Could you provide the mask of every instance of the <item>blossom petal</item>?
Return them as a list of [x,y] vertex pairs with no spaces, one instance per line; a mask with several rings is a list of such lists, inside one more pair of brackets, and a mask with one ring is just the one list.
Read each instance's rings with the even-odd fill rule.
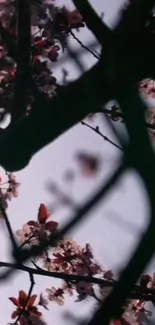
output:
[[22,237],[24,234],[23,230],[21,229],[20,229],[16,231],[17,236]]
[[37,295],[32,295],[29,300],[27,306],[27,308],[32,307],[37,297]]
[[13,297],[9,297],[9,300],[13,302],[13,304],[17,306],[17,307],[21,307],[19,300]]
[[18,315],[19,314],[18,311],[14,311],[11,316],[12,319],[15,319]]
[[47,288],[46,291],[48,294],[52,295],[53,293],[53,291],[51,289]]
[[31,232],[30,231],[30,226],[28,224],[24,224],[23,227],[23,231],[27,233]]

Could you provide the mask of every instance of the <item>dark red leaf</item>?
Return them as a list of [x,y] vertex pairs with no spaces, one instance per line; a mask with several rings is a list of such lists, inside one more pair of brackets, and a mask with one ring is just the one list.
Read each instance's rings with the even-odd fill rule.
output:
[[57,230],[56,229],[58,225],[58,223],[54,221],[49,221],[51,222],[47,222],[45,225],[45,229],[51,231]]
[[27,308],[32,307],[37,297],[37,295],[34,295],[30,297],[29,302],[28,300]]
[[12,319],[15,319],[18,315],[19,314],[18,311],[14,311],[11,316]]
[[9,300],[13,302],[13,304],[17,306],[17,307],[21,307],[19,300],[13,297],[9,297]]
[[46,220],[47,219],[49,218],[50,214],[49,212],[48,214],[48,212],[45,205],[43,204],[41,204],[39,208],[38,215],[38,220],[40,223],[44,223]]

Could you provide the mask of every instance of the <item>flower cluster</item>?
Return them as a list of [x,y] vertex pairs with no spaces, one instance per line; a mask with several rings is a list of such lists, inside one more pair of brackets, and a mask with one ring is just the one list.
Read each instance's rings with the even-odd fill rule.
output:
[[58,223],[55,221],[48,221],[47,223],[47,219],[50,217],[50,213],[47,210],[44,204],[41,204],[38,211],[38,216],[37,221],[28,221],[27,224],[23,225],[23,228],[18,230],[17,231],[16,233],[19,238],[21,244],[38,245],[40,244],[41,240],[46,239],[57,229]]
[[[84,27],[83,19],[77,10],[70,11],[65,7],[58,7],[55,5],[53,0],[45,0],[41,1],[34,1],[30,2],[31,20],[31,36],[32,40],[31,49],[31,72],[38,87],[51,98],[57,94],[57,80],[51,73],[52,64],[57,61],[60,51],[60,47],[64,50],[68,41],[68,37],[70,36],[70,32],[74,29],[78,30],[79,28]],[[0,118],[2,120],[5,114],[11,112],[12,101],[17,72],[16,71],[17,65],[9,50],[4,42],[3,38],[0,38],[0,56],[1,60],[0,73],[0,98],[2,110]],[[15,0],[4,0],[0,2],[0,22],[7,32],[16,47],[17,41],[17,13]],[[33,100],[33,96],[30,92],[27,113],[28,115],[31,110]]]
[[[42,313],[38,310],[38,306],[42,307],[48,310],[47,306],[49,301],[57,303],[60,307],[64,305],[66,295],[75,296],[76,294],[76,301],[85,301],[91,298],[102,304],[104,300],[111,291],[115,281],[113,271],[104,269],[96,260],[90,244],[87,244],[83,247],[79,245],[72,238],[62,238],[55,247],[50,248],[43,253],[42,256],[38,256],[37,261],[40,261],[41,267],[34,262],[35,267],[40,271],[55,272],[68,275],[76,275],[75,279],[65,280],[63,278],[63,283],[61,287],[56,288],[53,286],[45,289],[45,295],[41,294],[37,305],[34,305],[37,295],[27,296],[23,290],[20,290],[18,299],[11,297],[10,300],[15,304],[16,308],[11,317],[14,319],[19,319],[20,325],[38,324],[45,325],[44,321],[42,318]],[[42,239],[46,238],[53,233],[57,229],[58,223],[55,221],[48,221],[50,214],[43,203],[39,208],[37,221],[29,221],[22,229],[17,231],[17,235],[18,235],[22,244],[39,245]],[[111,322],[111,325],[140,325],[142,319],[146,318],[151,315],[150,311],[145,308],[146,301],[143,298],[138,300],[127,300],[123,307],[122,316],[120,319],[116,319]],[[154,289],[155,287],[155,275],[151,276],[147,274],[141,276],[139,288],[145,290],[149,288]],[[78,276],[88,277],[97,276],[102,280],[105,280],[110,284],[105,286],[103,281],[98,284],[78,279]],[[152,300],[153,304],[155,305],[154,300]]]
[[[22,290],[20,290],[18,299],[11,297],[9,298],[17,308],[12,314],[12,319],[16,319],[20,325],[28,325],[33,324],[42,325],[46,325],[42,318],[42,314],[38,309],[38,307],[42,307],[48,310],[48,305],[49,301],[58,304],[59,306],[63,306],[67,295],[76,297],[76,302],[86,301],[90,299],[95,299],[96,302],[102,304],[111,291],[116,280],[115,280],[113,272],[104,268],[96,261],[93,250],[88,242],[85,246],[78,245],[77,242],[70,238],[62,238],[55,247],[50,247],[44,251],[42,255],[38,256],[37,260],[32,261],[34,265],[40,273],[45,275],[44,271],[49,272],[60,273],[60,278],[62,277],[63,281],[62,285],[57,288],[53,286],[45,289],[44,295],[41,293],[38,304],[34,305],[37,297],[36,295],[29,296]],[[37,221],[28,221],[28,223],[23,226],[23,229],[17,231],[17,235],[19,236],[22,245],[39,245],[42,239],[46,238],[57,230],[58,224],[56,221],[48,221],[51,215],[47,210],[44,204],[40,204],[38,214]],[[110,325],[141,325],[142,321],[147,319],[151,315],[150,311],[145,308],[146,301],[143,295],[141,299],[127,299],[123,307],[121,319],[115,319],[111,321]],[[142,292],[146,294],[148,289],[153,290],[155,289],[155,273],[152,277],[147,274],[141,276],[138,293]],[[98,283],[92,283],[89,278],[97,276],[100,281]],[[151,291],[151,301],[155,307],[155,294]],[[69,275],[75,276],[75,278],[69,278]],[[84,276],[88,279],[85,281]],[[37,264],[40,262],[41,266]]]
[[50,271],[64,272],[67,274],[88,275],[91,272],[92,275],[98,274],[102,271],[101,270],[100,266],[94,261],[94,258],[91,250],[90,245],[86,244],[85,248],[80,247],[75,241],[69,238],[68,238],[61,240],[59,244],[56,248],[53,249],[53,253],[52,258],[44,258],[43,261],[44,267],[49,269],[50,267]]
[[[1,204],[4,209],[7,209],[8,205],[8,201],[9,201],[13,198],[19,197],[18,196],[18,188],[20,184],[21,183],[17,182],[15,175],[11,173],[7,173],[6,171],[6,180],[3,181],[1,177],[0,180],[0,200]],[[2,213],[0,213],[0,217],[3,218]]]

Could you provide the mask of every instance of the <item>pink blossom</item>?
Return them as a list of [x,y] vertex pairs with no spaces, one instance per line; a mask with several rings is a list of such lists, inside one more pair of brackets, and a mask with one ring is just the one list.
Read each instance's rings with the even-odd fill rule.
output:
[[87,243],[83,249],[82,247],[82,252],[81,252],[84,257],[85,255],[85,258],[90,259],[88,260],[93,259],[93,255],[92,248],[90,245],[90,244]]
[[33,235],[33,228],[27,224],[24,224],[23,228],[16,231],[16,233],[20,240],[21,245],[22,244],[26,242],[32,245],[34,245],[38,244],[38,242],[34,236]]
[[52,260],[51,258],[47,257],[47,256],[45,253],[44,256],[41,257],[42,264],[44,269],[45,269],[49,272],[55,271],[54,270]]
[[67,272],[65,273],[70,274],[72,273],[73,263],[71,264],[72,263],[65,260],[67,259],[63,256],[59,254],[58,253],[55,259],[52,259],[51,265],[51,269],[52,271],[63,272]]
[[146,79],[142,81],[139,86],[139,89],[142,90],[143,94],[146,96],[150,97],[155,98],[155,81],[151,79]]
[[64,303],[64,291],[60,288],[57,289],[53,287],[50,289],[47,288],[46,291],[48,294],[48,299],[51,301],[55,302],[60,306],[62,306]]
[[77,283],[75,288],[78,294],[78,300],[81,301],[85,299],[89,296],[92,296],[93,294],[93,288],[91,283],[88,283],[80,281],[80,282]]
[[59,253],[63,255],[66,255],[71,256],[79,253],[79,251],[80,247],[77,245],[76,241],[73,240],[69,238],[66,238],[59,242],[58,246],[56,247],[54,252],[55,254]]

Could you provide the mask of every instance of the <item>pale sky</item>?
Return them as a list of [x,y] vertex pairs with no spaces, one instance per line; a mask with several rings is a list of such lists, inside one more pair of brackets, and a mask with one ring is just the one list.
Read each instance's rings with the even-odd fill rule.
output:
[[[70,168],[74,169],[78,174],[78,167],[75,161],[74,156],[77,150],[84,150],[101,155],[102,159],[102,167],[100,172],[95,176],[90,179],[85,179],[79,175],[72,190],[72,194],[75,202],[82,204],[86,199],[102,182],[106,180],[116,167],[120,156],[121,152],[92,131],[84,126],[78,124],[34,156],[29,165],[23,170],[15,174],[21,184],[19,191],[19,198],[13,200],[9,205],[8,213],[11,224],[14,231],[21,228],[23,224],[30,220],[36,219],[39,205],[42,203],[52,206],[52,197],[45,185],[52,180],[56,182],[65,193],[69,193],[69,189],[63,179],[64,172]],[[127,261],[135,245],[139,239],[139,235],[147,224],[149,211],[143,185],[136,174],[130,171],[121,179],[110,194],[94,208],[88,216],[85,222],[83,222],[71,232],[71,236],[80,244],[82,245],[88,242],[92,245],[98,261],[104,266],[115,271],[117,276],[119,271]],[[7,299],[10,296],[18,297],[18,291],[22,289],[28,292],[29,288],[29,278],[27,273],[19,272],[8,281],[1,284],[1,293],[0,315],[1,325],[6,324],[11,321],[10,315],[14,309],[13,304]],[[64,307],[59,307],[53,303],[49,304],[50,311],[44,311],[44,317],[48,325],[55,325],[66,324],[69,322],[63,318],[64,312],[70,311],[76,315],[87,318],[92,308],[92,302],[88,303],[75,303],[73,298],[66,300]],[[121,0],[95,0],[91,2],[99,13],[104,12],[104,21],[111,26],[117,18]],[[35,282],[34,293],[45,292],[46,287],[57,286],[62,282],[51,278],[35,276]],[[8,241],[10,241],[2,225],[0,230],[1,238],[0,260],[5,261],[10,261]],[[64,67],[69,71],[69,79],[77,78],[79,72],[69,58],[63,66],[58,64],[54,72],[60,81],[62,77],[61,69]],[[57,210],[53,215],[53,219],[57,221],[62,225],[72,216],[72,210],[68,208]],[[101,131],[107,136],[114,141],[116,140],[106,123],[98,115],[93,123],[100,126]],[[77,36],[86,44],[93,39],[92,35],[85,27]],[[95,59],[87,53],[80,58],[87,69],[95,63]],[[72,8],[73,6],[70,0],[61,0],[56,4],[62,4]],[[80,48],[74,41],[70,41],[73,48]],[[155,264],[154,260],[151,265],[151,272]]]

